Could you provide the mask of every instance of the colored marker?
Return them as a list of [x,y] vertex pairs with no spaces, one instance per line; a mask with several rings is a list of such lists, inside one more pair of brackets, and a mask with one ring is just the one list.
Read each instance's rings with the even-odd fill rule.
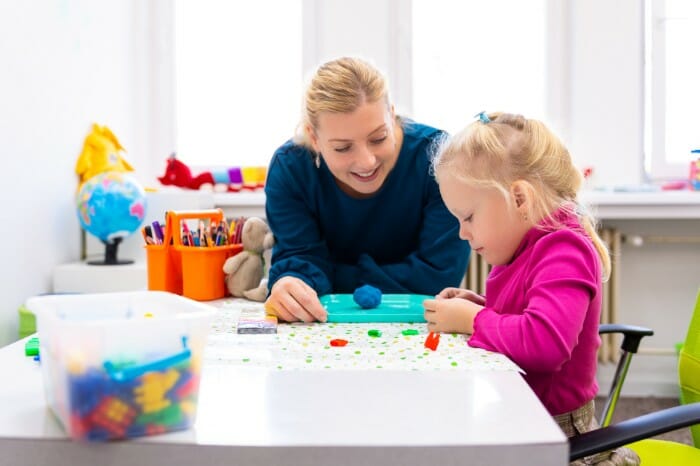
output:
[[151,229],[150,225],[146,225],[141,229],[142,235],[146,244],[149,245],[154,245],[155,243],[152,237],[151,236]]
[[183,221],[183,233],[185,237],[186,235],[187,241],[189,246],[193,246],[194,244],[193,236],[187,225],[186,221]]
[[155,222],[152,222],[154,237],[156,244],[163,244],[164,238],[164,236],[162,228],[159,222],[157,221],[153,221]]

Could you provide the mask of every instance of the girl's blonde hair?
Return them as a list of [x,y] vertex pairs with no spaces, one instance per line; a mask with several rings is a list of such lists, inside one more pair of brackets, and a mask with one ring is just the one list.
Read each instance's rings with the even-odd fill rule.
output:
[[471,185],[497,188],[509,200],[510,185],[517,180],[524,180],[532,186],[536,194],[535,202],[529,204],[528,218],[549,219],[551,225],[559,225],[551,215],[558,209],[563,209],[577,216],[600,256],[605,280],[610,276],[611,263],[608,249],[596,231],[594,218],[583,210],[576,197],[583,182],[583,176],[573,163],[566,147],[542,122],[519,115],[500,113],[492,113],[470,125],[458,134],[442,142],[433,160],[433,169],[437,179],[448,173]]
[[305,93],[301,119],[294,138],[294,142],[314,151],[305,130],[307,126],[314,129],[318,128],[319,115],[325,112],[336,113],[350,113],[354,111],[364,103],[375,103],[383,100],[389,110],[390,104],[387,79],[375,68],[361,59],[349,57],[342,57],[324,64],[320,66],[309,83]]

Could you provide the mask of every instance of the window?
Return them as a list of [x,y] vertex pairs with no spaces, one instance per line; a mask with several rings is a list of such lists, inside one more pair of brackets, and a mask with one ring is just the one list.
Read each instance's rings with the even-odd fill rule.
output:
[[[175,23],[176,149],[180,158],[191,166],[203,168],[237,165],[266,165],[275,149],[292,135],[300,116],[304,66],[317,63],[321,57],[341,56],[344,45],[343,27],[337,32],[332,26],[349,21],[327,3],[298,0],[263,0],[255,2],[233,2],[225,0],[175,1]],[[386,48],[390,49],[384,71],[397,79],[398,92],[393,96],[401,113],[403,103],[409,116],[452,132],[459,130],[479,111],[513,111],[546,120],[548,83],[547,66],[547,0],[499,0],[492,2],[469,0],[413,0],[410,10],[392,2],[386,18],[387,28],[404,17],[411,33],[401,37],[410,41],[410,58],[404,61],[392,42],[386,47],[386,30],[370,31],[366,43],[378,42],[376,49],[363,50],[368,59],[380,61]],[[322,42],[311,48],[303,48],[302,24],[307,24],[306,34]],[[309,9],[314,21],[304,23],[302,5]]]
[[300,103],[302,84],[302,19],[301,0],[262,0],[243,2],[224,0],[178,0],[175,4],[176,149],[179,157],[190,166],[206,167],[251,166],[267,165],[275,149],[292,136],[300,115]]
[[674,177],[686,177],[688,173],[688,163],[692,159],[691,150],[700,148],[700,87],[697,82],[700,75],[700,63],[695,56],[700,40],[700,4],[694,0],[647,0],[645,7],[645,82],[645,168],[650,178],[659,179]]
[[507,111],[521,113],[528,117],[545,119],[546,97],[546,0],[522,2],[518,0],[481,1],[413,0],[413,116],[416,120],[429,123],[451,132],[456,132],[474,119],[473,115],[481,111]]

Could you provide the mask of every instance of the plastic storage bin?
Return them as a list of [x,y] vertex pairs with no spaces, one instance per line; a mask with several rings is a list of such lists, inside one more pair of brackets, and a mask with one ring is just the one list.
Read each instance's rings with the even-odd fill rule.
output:
[[180,233],[181,221],[189,219],[205,219],[219,223],[224,218],[222,209],[199,211],[171,211],[167,213],[163,245],[146,245],[148,277],[148,290],[167,291],[185,296],[192,299],[205,301],[223,298],[226,294],[225,275],[222,268],[226,259],[242,251],[242,244],[233,244],[203,247],[183,245]]
[[150,291],[94,294],[40,296],[28,299],[27,306],[36,313],[44,388],[48,404],[67,432],[74,439],[97,440],[121,439],[190,428],[195,419],[203,353],[214,312],[210,306],[171,293]]

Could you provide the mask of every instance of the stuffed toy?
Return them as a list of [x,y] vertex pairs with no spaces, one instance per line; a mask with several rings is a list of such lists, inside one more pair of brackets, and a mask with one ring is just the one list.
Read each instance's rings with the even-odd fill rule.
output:
[[271,249],[274,243],[274,238],[265,221],[257,217],[252,217],[247,219],[243,225],[241,239],[243,250],[237,254],[227,259],[223,266],[223,270],[226,275],[225,280],[228,291],[235,297],[243,297],[254,301],[263,302],[267,296],[267,280],[264,280],[264,260],[263,255],[265,251]]
[[79,156],[76,164],[75,171],[79,178],[78,191],[86,181],[101,172],[112,171],[125,172],[134,171],[133,167],[121,156],[125,151],[116,137],[108,127],[93,124],[90,132],[84,141],[82,152]]
[[193,177],[191,170],[186,164],[176,158],[176,154],[172,153],[168,159],[165,174],[161,177],[157,177],[161,184],[175,186],[188,189],[197,190],[201,189],[219,192],[239,192],[243,184],[242,172],[240,167],[234,167],[217,171],[205,171]]

